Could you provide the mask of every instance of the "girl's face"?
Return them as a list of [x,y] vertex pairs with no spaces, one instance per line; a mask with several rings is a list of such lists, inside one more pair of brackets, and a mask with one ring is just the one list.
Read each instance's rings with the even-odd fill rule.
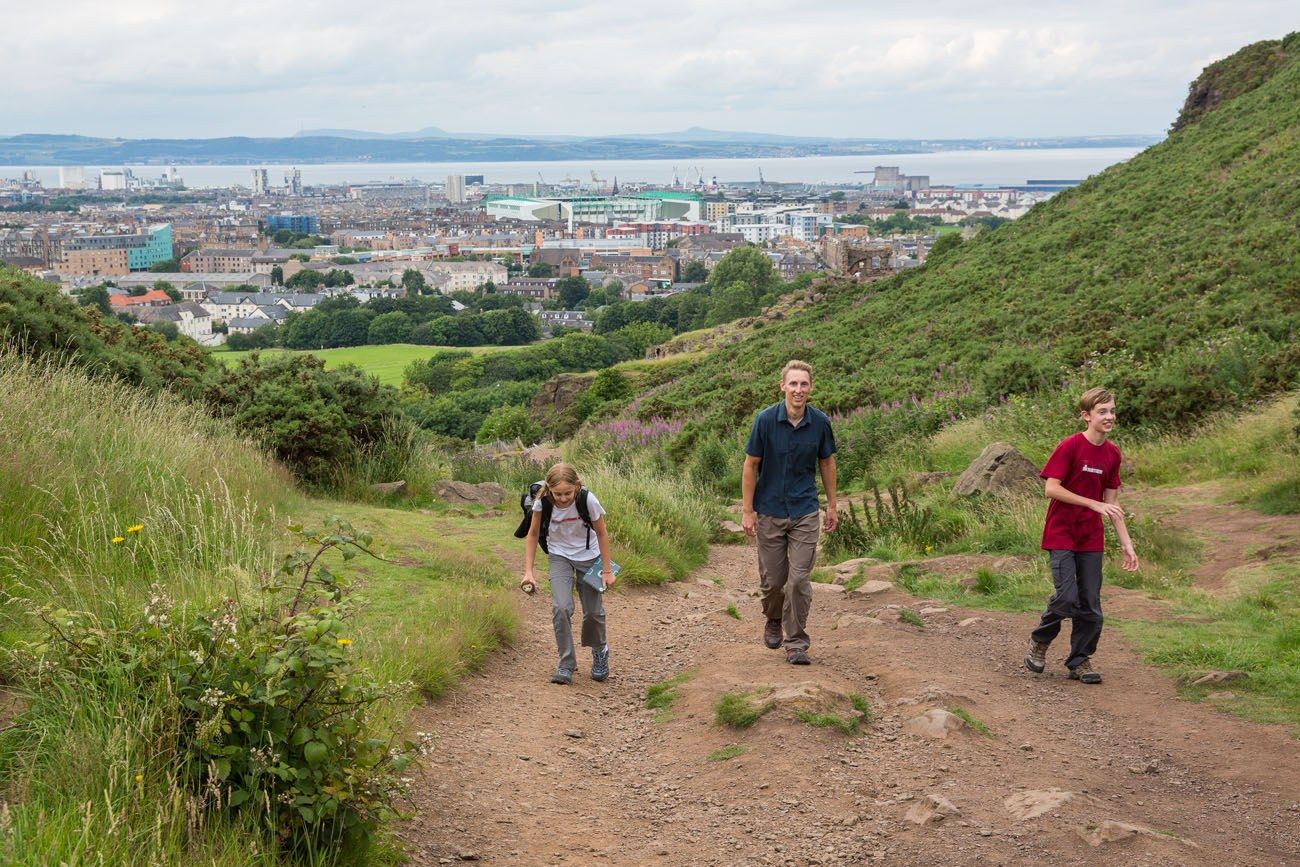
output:
[[554,505],[561,508],[566,507],[572,504],[579,489],[577,485],[563,482],[549,488],[551,498]]

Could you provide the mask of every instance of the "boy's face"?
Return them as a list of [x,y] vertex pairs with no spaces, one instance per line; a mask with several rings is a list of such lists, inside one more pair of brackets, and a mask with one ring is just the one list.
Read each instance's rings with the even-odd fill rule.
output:
[[787,372],[781,384],[781,390],[789,405],[797,409],[805,406],[812,388],[811,375],[806,371],[794,369]]
[[567,483],[561,483],[549,488],[551,498],[554,505],[563,508],[569,506],[574,500],[579,486]]
[[1081,417],[1087,425],[1088,429],[1096,433],[1108,434],[1113,428],[1116,420],[1115,401],[1096,404],[1090,411],[1081,411]]

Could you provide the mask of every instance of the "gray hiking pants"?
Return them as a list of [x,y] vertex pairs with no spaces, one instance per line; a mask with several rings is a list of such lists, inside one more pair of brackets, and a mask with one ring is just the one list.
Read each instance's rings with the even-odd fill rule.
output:
[[788,650],[807,650],[810,645],[806,625],[812,597],[810,575],[814,564],[820,525],[820,513],[816,511],[798,518],[778,518],[758,513],[756,531],[762,608],[768,620],[781,620],[784,636],[784,647]]
[[576,584],[583,609],[581,643],[583,647],[602,648],[606,643],[605,611],[603,605],[603,594],[578,579],[598,558],[583,561],[573,560],[551,552],[548,556],[548,576],[551,584],[553,625],[559,658],[558,667],[574,671],[578,669],[571,623],[575,607],[573,591]]

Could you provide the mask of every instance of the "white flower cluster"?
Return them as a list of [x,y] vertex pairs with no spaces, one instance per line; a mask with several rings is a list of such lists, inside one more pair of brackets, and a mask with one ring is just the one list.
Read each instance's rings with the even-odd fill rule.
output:
[[150,589],[152,595],[144,607],[144,613],[146,617],[146,622],[150,625],[164,628],[170,623],[169,616],[166,612],[172,608],[172,601],[165,589],[159,583],[152,583]]
[[436,738],[433,734],[426,732],[417,732],[416,750],[421,757],[429,756],[433,751],[433,744]]
[[200,698],[200,702],[215,708],[221,705],[225,695],[220,689],[214,688],[207,688]]

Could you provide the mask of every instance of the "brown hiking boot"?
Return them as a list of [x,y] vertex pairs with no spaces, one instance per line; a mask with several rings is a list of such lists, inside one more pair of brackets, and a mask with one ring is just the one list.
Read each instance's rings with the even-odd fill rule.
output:
[[1098,684],[1102,682],[1102,678],[1101,674],[1093,669],[1090,663],[1090,658],[1086,657],[1076,667],[1070,670],[1068,679],[1078,680],[1082,683],[1089,684]]
[[1024,661],[1026,668],[1035,673],[1041,673],[1045,670],[1046,662],[1046,656],[1049,646],[1048,644],[1035,641],[1031,639],[1028,653]]
[[811,660],[806,651],[799,649],[789,649],[786,656],[788,664],[797,665],[811,665]]
[[764,628],[763,639],[765,646],[770,649],[779,649],[782,645],[783,641],[782,622],[780,619],[768,619]]

